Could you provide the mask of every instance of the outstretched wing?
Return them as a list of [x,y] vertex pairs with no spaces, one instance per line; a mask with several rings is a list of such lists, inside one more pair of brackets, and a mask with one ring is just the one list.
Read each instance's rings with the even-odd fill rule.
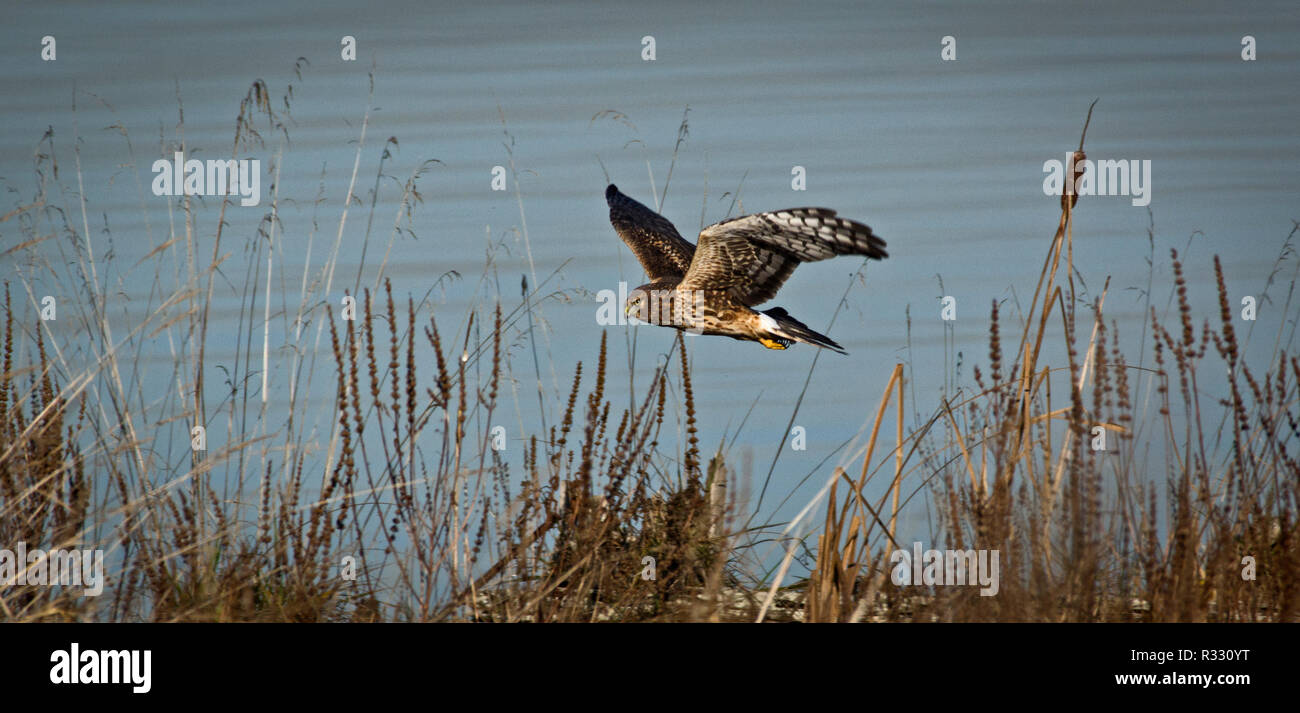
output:
[[613,183],[606,188],[606,197],[610,210],[610,221],[618,234],[634,253],[652,281],[656,281],[662,278],[681,278],[690,267],[696,247],[681,237],[670,221],[639,202],[621,193]]
[[727,290],[737,301],[748,306],[761,304],[771,299],[800,263],[824,260],[839,255],[861,255],[876,259],[887,258],[886,244],[863,223],[836,217],[835,211],[822,208],[796,208],[739,217],[711,225],[701,232],[695,258],[678,289]]

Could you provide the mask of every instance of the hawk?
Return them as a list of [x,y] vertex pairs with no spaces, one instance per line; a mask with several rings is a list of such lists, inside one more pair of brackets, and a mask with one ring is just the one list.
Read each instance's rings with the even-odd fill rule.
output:
[[784,350],[797,341],[847,354],[839,344],[776,307],[760,312],[752,308],[771,300],[800,263],[819,261],[842,255],[861,255],[875,259],[887,258],[886,245],[867,225],[836,216],[832,209],[805,207],[748,215],[712,224],[700,233],[697,246],[683,239],[670,221],[609,185],[605,192],[613,228],[634,253],[651,281],[631,292],[625,306],[626,313],[650,324],[756,342],[770,349]]

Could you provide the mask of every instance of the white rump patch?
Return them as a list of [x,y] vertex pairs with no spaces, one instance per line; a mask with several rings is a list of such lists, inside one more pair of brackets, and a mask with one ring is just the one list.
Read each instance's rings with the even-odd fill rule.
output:
[[776,332],[779,327],[778,322],[772,317],[766,314],[759,313],[759,321],[763,328],[772,332]]

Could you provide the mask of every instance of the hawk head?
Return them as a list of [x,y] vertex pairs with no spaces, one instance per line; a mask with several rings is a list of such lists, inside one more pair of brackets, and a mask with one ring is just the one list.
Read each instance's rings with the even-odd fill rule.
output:
[[677,314],[674,285],[653,282],[637,288],[628,295],[625,304],[625,315],[645,323],[664,326],[673,326]]
[[627,298],[625,304],[625,316],[644,322],[651,323],[650,304],[650,293],[644,288],[637,288],[630,293]]

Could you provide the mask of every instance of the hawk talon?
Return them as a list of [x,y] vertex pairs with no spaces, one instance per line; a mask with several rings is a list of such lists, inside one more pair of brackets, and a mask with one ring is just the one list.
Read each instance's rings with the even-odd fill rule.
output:
[[759,338],[758,341],[764,346],[769,349],[779,350],[783,350],[787,349],[787,345],[774,339],[764,338]]

